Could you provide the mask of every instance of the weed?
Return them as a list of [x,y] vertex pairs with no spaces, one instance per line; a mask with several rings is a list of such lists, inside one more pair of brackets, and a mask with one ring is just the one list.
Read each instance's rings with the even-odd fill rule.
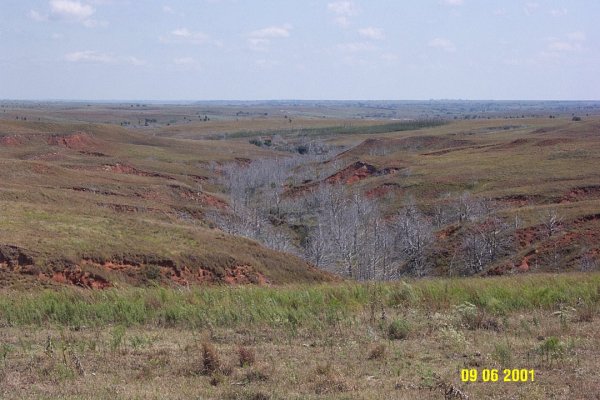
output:
[[442,328],[440,332],[445,343],[447,343],[449,347],[458,351],[462,351],[466,347],[468,343],[466,337],[461,331],[457,331],[454,327],[450,326]]
[[461,321],[461,326],[462,326],[470,330],[474,330],[479,328],[481,326],[482,316],[477,307],[477,306],[469,302],[464,302],[456,306],[455,305],[455,310],[459,316]]
[[238,355],[239,363],[240,367],[244,367],[253,365],[255,362],[255,352],[252,350],[243,346],[239,346],[241,347],[238,347]]
[[568,328],[568,322],[572,315],[572,314],[576,312],[575,308],[563,305],[562,303],[559,310],[554,312],[552,315],[557,316],[559,319],[561,326],[564,330]]
[[388,325],[387,330],[387,335],[390,340],[398,340],[407,339],[410,333],[411,328],[409,323],[404,319],[395,319]]
[[220,370],[221,366],[221,362],[216,349],[213,345],[205,341],[202,345],[202,362],[201,373],[205,375],[210,375]]
[[223,374],[217,371],[212,373],[209,383],[213,386],[217,386],[224,382],[225,378]]
[[594,305],[588,304],[584,304],[577,308],[577,319],[576,317],[577,322],[592,322],[596,313],[596,308]]
[[493,355],[494,359],[498,361],[502,367],[509,367],[511,364],[513,358],[512,353],[512,349],[509,343],[498,342],[494,344],[494,350]]
[[142,336],[138,335],[133,335],[129,340],[131,346],[134,350],[138,350],[143,348],[147,346],[149,342],[149,340]]
[[330,364],[323,365],[318,365],[315,370],[316,380],[314,388],[315,393],[319,395],[330,394],[349,391],[352,387],[344,377]]
[[161,271],[159,266],[151,264],[147,265],[143,268],[143,274],[146,279],[152,281],[157,280],[159,279],[161,275],[160,273]]
[[4,366],[6,366],[6,361],[8,357],[9,354],[14,351],[14,347],[11,344],[7,343],[3,343],[0,347],[0,359],[1,359]]
[[268,381],[270,377],[270,373],[268,367],[263,364],[257,364],[247,371],[245,375],[246,382],[261,382]]
[[121,349],[122,344],[126,333],[126,328],[123,326],[117,326],[111,331],[111,335],[110,346],[111,351],[115,352]]
[[385,356],[386,348],[384,344],[378,344],[374,346],[369,350],[368,359],[371,360],[380,360],[384,358]]
[[553,360],[561,359],[563,357],[565,350],[565,344],[556,337],[549,337],[538,347],[537,351],[541,355],[542,359],[551,364]]

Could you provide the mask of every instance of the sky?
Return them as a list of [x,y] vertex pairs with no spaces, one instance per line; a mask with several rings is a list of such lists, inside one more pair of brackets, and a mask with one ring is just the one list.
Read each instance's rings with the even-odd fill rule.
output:
[[600,0],[567,0],[529,1],[505,0],[304,0],[0,0],[0,99],[143,100],[259,100],[279,99],[392,100],[462,99],[481,100],[600,100]]

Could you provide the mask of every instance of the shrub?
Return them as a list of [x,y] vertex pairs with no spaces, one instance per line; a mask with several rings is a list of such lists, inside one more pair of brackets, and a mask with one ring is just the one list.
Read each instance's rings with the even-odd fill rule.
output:
[[317,366],[315,373],[317,376],[315,387],[315,393],[319,395],[336,393],[348,391],[352,389],[351,385],[348,382],[340,373],[329,364]]
[[551,363],[552,360],[561,358],[564,354],[565,348],[564,343],[559,340],[558,338],[553,336],[546,339],[538,348],[538,352],[546,361]]
[[408,322],[404,319],[396,319],[391,322],[388,326],[387,330],[388,338],[392,340],[399,340],[406,339],[410,332],[410,326]]
[[376,345],[370,349],[368,357],[369,360],[379,360],[385,357],[385,351],[386,350],[385,345],[381,344]]
[[242,346],[241,345],[238,349],[238,353],[239,363],[240,367],[243,367],[253,365],[255,362],[255,354],[252,350]]
[[205,375],[210,375],[218,371],[221,366],[219,357],[217,352],[214,346],[209,343],[202,343],[202,367],[201,372]]
[[147,264],[149,265],[144,266],[143,271],[144,277],[148,280],[156,280],[160,278],[160,267],[156,265],[151,264]]
[[494,346],[494,350],[493,357],[504,367],[508,367],[511,365],[512,357],[512,351],[510,347],[507,343],[496,343]]

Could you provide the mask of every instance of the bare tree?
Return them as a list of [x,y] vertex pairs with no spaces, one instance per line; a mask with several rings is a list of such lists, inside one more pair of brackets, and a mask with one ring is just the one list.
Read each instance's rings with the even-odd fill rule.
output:
[[463,247],[465,267],[469,273],[476,273],[482,271],[487,266],[507,254],[513,244],[514,231],[512,225],[508,224],[496,215],[492,214],[486,218],[472,224],[468,229],[463,240]]
[[552,208],[545,211],[541,216],[541,223],[545,230],[546,235],[550,238],[562,229],[563,219],[556,209]]
[[395,248],[398,252],[401,258],[405,260],[408,271],[419,276],[425,274],[431,266],[431,259],[432,247],[434,242],[433,227],[427,218],[414,206],[409,206],[400,211],[392,223],[392,230],[395,240]]

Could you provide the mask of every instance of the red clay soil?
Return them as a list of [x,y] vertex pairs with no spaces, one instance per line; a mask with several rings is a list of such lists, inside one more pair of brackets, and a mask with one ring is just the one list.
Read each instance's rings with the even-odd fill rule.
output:
[[352,184],[372,176],[392,174],[397,172],[400,168],[387,168],[380,170],[374,166],[360,161],[354,163],[325,179],[325,182],[332,184],[339,183]]
[[570,143],[574,141],[574,139],[570,138],[553,138],[551,139],[546,139],[538,141],[535,145],[541,147],[557,145],[557,144]]
[[543,231],[542,225],[538,225],[525,228],[519,229],[515,232],[515,236],[518,244],[521,248],[526,248],[530,246],[534,243],[539,241],[545,238]]
[[498,202],[505,205],[512,207],[522,207],[534,204],[541,198],[539,196],[531,195],[522,195],[518,194],[516,195],[509,195],[501,197],[494,198],[494,201]]
[[562,203],[567,203],[580,201],[591,200],[600,198],[600,185],[590,185],[588,186],[583,186],[574,188],[565,194],[559,202]]
[[2,136],[4,137],[0,137],[0,145],[5,146],[18,146],[24,143],[22,137],[18,136]]
[[[268,279],[261,273],[253,270],[252,266],[244,265],[240,265],[226,268],[218,274],[206,268],[196,268],[192,269],[187,266],[177,267],[173,264],[163,263],[159,266],[154,264],[159,275],[154,278],[163,282],[169,282],[173,284],[185,286],[196,284],[217,284],[222,283],[234,285],[237,284],[255,284],[262,285],[269,284]],[[128,263],[113,261],[94,261],[87,259],[83,259],[80,264],[86,266],[99,270],[118,272],[128,276],[137,276],[140,281],[144,279],[142,275],[144,270],[147,266],[146,264]],[[103,289],[97,282],[94,287],[88,285],[87,287]],[[92,280],[96,275],[91,275]],[[63,283],[69,283],[68,280]]]
[[53,135],[47,138],[47,143],[50,145],[65,147],[70,149],[77,150],[89,150],[90,148],[94,148],[98,146],[99,142],[91,136],[86,133],[82,132],[75,132],[77,133],[66,135]]
[[384,183],[384,184],[369,190],[366,192],[366,196],[371,199],[375,198],[379,198],[384,196],[390,192],[396,190],[400,188],[400,185],[399,185],[395,183]]
[[437,238],[441,240],[444,240],[453,237],[455,233],[459,231],[461,227],[459,226],[461,225],[453,225],[441,230],[439,230],[436,234]]
[[504,144],[499,144],[492,147],[489,151],[495,151],[499,149],[513,149],[534,142],[534,140],[530,138],[520,138]]
[[169,185],[169,187],[176,196],[185,200],[199,203],[204,206],[215,208],[223,210],[228,208],[228,204],[223,200],[213,195],[200,191],[195,191],[185,187],[176,185]]
[[64,156],[58,152],[47,152],[49,153],[44,153],[35,155],[31,155],[24,157],[24,159],[29,160],[50,161],[56,161],[60,160],[64,158]]
[[228,208],[228,204],[224,201],[215,196],[205,193],[204,194],[203,192],[199,194],[199,200],[201,204],[206,206],[223,210]]
[[355,182],[375,174],[377,170],[374,166],[358,161],[325,179],[325,182],[333,184],[338,183],[347,183],[351,178]]
[[[102,277],[87,271],[82,271],[78,266],[77,268],[54,272],[50,279],[57,283],[68,284],[91,289],[105,289],[112,286],[111,283]],[[40,273],[40,278],[44,279],[45,275]]]
[[130,165],[121,163],[117,163],[115,164],[106,164],[101,167],[101,170],[114,173],[123,174],[151,177],[159,177],[169,179],[173,179],[172,177],[158,173],[152,172],[143,171],[136,168]]

